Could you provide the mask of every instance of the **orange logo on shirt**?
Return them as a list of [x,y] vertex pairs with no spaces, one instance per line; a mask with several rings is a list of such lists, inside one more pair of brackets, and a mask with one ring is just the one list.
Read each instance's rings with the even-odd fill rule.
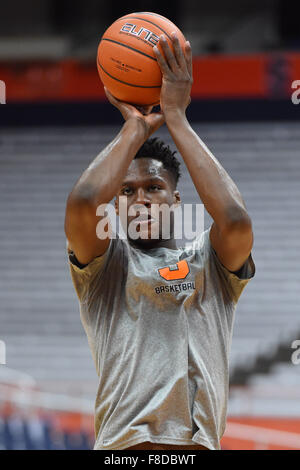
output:
[[183,260],[176,263],[177,269],[175,269],[171,270],[170,267],[165,267],[158,270],[160,276],[169,281],[174,280],[185,279],[189,273],[189,268],[188,264],[186,260]]

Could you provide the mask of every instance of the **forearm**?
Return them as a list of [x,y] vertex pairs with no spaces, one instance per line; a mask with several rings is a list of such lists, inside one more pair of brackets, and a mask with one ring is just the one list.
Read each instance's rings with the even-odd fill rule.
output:
[[116,194],[127,172],[129,166],[135,155],[145,140],[145,136],[142,125],[136,120],[127,120],[124,124],[120,132],[111,143],[107,145],[95,159],[91,163],[78,180],[69,196],[69,201],[94,203],[92,205],[98,205],[102,203],[108,203]]
[[200,198],[208,212],[219,227],[227,226],[234,221],[247,220],[247,213],[244,201],[236,185],[226,171],[191,127],[185,116],[175,115],[166,120],[167,126],[175,144],[183,158],[193,181]]

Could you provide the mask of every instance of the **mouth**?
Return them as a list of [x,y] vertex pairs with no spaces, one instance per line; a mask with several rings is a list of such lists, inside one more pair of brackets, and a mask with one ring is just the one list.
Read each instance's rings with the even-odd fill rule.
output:
[[140,224],[141,225],[146,225],[151,223],[155,221],[155,219],[151,217],[151,215],[150,214],[146,215],[147,214],[141,214],[141,215],[135,218],[132,222],[136,225]]

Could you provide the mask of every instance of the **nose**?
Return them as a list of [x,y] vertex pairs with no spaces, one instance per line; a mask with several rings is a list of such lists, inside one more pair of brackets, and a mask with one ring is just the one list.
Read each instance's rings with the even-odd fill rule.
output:
[[149,199],[150,198],[146,197],[145,191],[142,189],[144,188],[138,188],[137,195],[136,205],[137,204],[142,204],[146,206],[148,208],[150,208],[151,204]]

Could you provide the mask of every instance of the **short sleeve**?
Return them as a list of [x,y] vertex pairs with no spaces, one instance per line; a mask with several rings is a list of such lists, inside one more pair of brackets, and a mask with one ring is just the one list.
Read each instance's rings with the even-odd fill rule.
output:
[[215,272],[221,282],[226,290],[228,294],[235,304],[237,303],[240,297],[242,292],[251,279],[255,276],[255,264],[252,257],[252,254],[250,253],[248,258],[243,265],[238,271],[233,272],[228,270],[220,261],[215,250],[214,249],[211,244],[209,234],[211,229],[209,229],[204,232],[204,238],[203,243],[206,248],[210,263],[215,268]]
[[211,244],[209,235],[211,227],[198,235],[192,245],[192,249],[198,253],[202,260],[207,280],[211,289],[217,289],[222,292],[223,300],[225,303],[230,302],[237,303],[243,290],[248,283],[255,275],[255,266],[251,252],[245,263],[238,271],[234,272],[229,271],[220,261],[214,249]]
[[72,251],[67,249],[67,253],[70,272],[73,284],[77,295],[81,302],[84,298],[89,286],[97,273],[104,270],[113,250],[113,239],[111,239],[108,248],[102,256],[97,257],[88,264],[86,265],[81,265]]

